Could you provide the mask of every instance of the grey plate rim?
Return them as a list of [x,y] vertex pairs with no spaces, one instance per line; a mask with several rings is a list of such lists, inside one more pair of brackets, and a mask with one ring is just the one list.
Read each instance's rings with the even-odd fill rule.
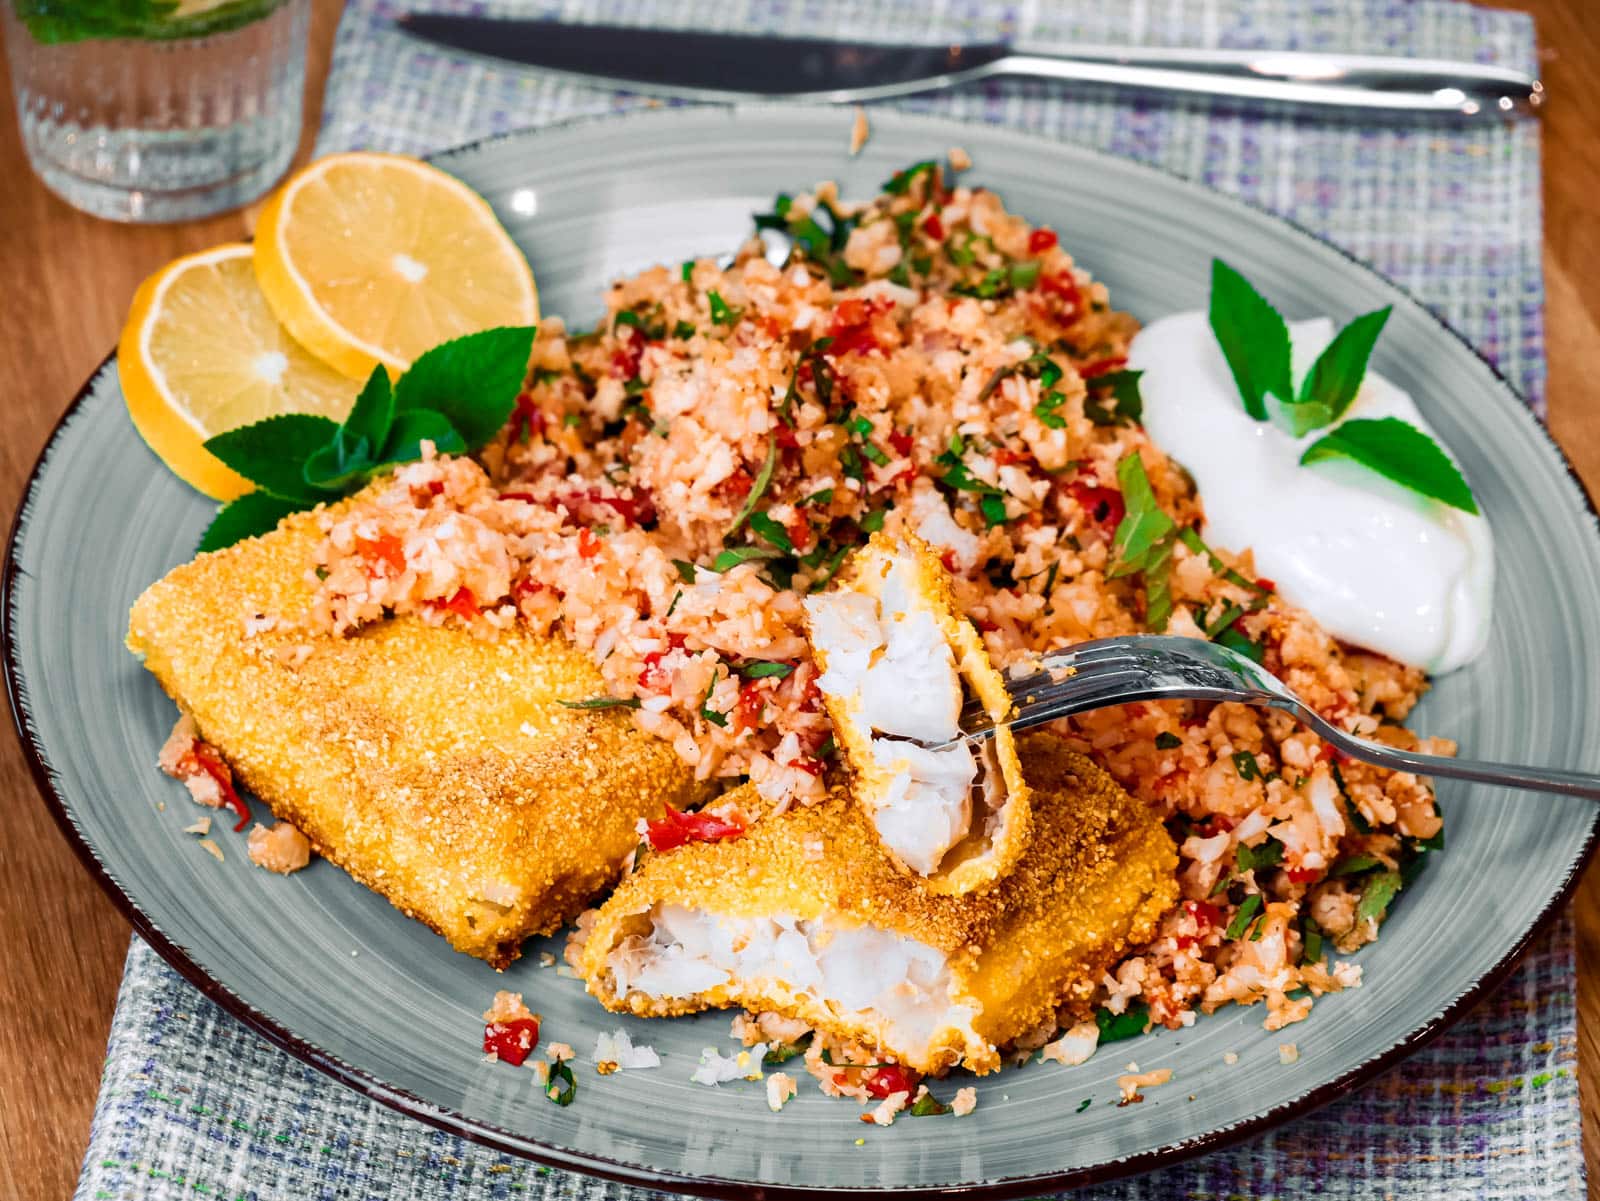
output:
[[[1086,1168],[962,1184],[867,1190],[785,1185],[755,1185],[731,1178],[686,1176],[549,1145],[425,1101],[305,1040],[215,979],[149,918],[114,878],[87,841],[52,778],[48,753],[34,725],[15,640],[17,549],[25,535],[38,483],[60,438],[89,396],[95,380],[117,358],[114,347],[90,374],[51,429],[25,480],[8,532],[0,581],[0,649],[5,661],[4,683],[10,715],[40,798],[82,864],[141,938],[203,995],[277,1047],[347,1087],[427,1125],[492,1150],[620,1183],[738,1201],[751,1197],[813,1201],[821,1197],[985,1198],[1006,1201],[1047,1190],[1071,1190],[1137,1175],[1231,1146],[1337,1100],[1420,1050],[1496,989],[1566,904],[1600,847],[1600,808],[1595,809],[1583,846],[1564,880],[1519,940],[1436,1016],[1322,1086],[1231,1125],[1218,1127],[1195,1137]],[[1276,213],[1159,167],[1085,147],[1072,149],[1146,174],[1167,186],[1205,195],[1288,228],[1330,250],[1371,277],[1377,286],[1411,303],[1487,372],[1500,395],[1553,451],[1583,501],[1600,540],[1600,509],[1567,455],[1497,367],[1460,333],[1414,296],[1335,243]],[[735,117],[775,110],[836,114],[839,106],[775,103],[681,106],[582,115],[538,126],[498,133],[425,156],[434,165],[499,143],[537,138],[543,131],[602,122],[665,119],[688,112],[719,111]],[[893,119],[919,123],[944,136],[1000,137],[1059,146],[1055,140],[987,123],[897,112]]]

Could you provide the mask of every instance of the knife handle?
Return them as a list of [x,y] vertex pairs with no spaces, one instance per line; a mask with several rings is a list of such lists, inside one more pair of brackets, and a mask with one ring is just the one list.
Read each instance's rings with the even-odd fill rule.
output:
[[1065,54],[1013,51],[988,65],[985,74],[1238,98],[1247,101],[1469,118],[1498,117],[1537,112],[1548,99],[1541,81],[1524,73],[1503,68],[1442,60],[1333,53],[1100,47],[1084,46]]

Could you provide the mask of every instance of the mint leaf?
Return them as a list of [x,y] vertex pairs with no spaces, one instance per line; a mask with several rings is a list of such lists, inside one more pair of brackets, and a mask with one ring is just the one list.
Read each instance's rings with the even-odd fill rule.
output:
[[1413,491],[1474,515],[1479,512],[1469,487],[1457,468],[1433,439],[1413,425],[1397,418],[1350,419],[1311,445],[1299,460],[1303,466],[1335,458],[1348,458]]
[[215,435],[203,443],[206,449],[229,467],[254,483],[263,491],[281,499],[296,501],[302,507],[312,506],[328,498],[326,492],[307,483],[301,466],[315,451],[331,443],[338,429],[336,423],[325,417],[302,414],[286,414],[273,417]]
[[1142,569],[1152,548],[1176,528],[1174,521],[1158,504],[1137,451],[1132,451],[1118,463],[1117,476],[1124,500],[1125,514],[1114,535],[1113,543],[1118,556],[1118,563],[1108,574],[1108,578],[1118,578]]
[[[1142,395],[1138,386],[1143,370],[1118,370],[1085,379],[1088,392],[1084,405],[1085,414],[1095,425],[1142,424]],[[1103,407],[1096,399],[1096,393],[1106,389],[1111,391],[1109,408]]]
[[1234,377],[1246,412],[1258,422],[1269,419],[1264,398],[1271,393],[1288,404],[1294,401],[1290,360],[1290,338],[1284,319],[1240,274],[1219,259],[1214,259],[1208,320]]
[[465,440],[443,413],[419,409],[398,414],[390,429],[387,442],[379,457],[381,465],[408,462],[421,458],[421,441],[431,440],[439,454],[459,454],[467,449]]
[[423,408],[443,414],[463,439],[468,450],[478,450],[503,428],[512,412],[527,373],[536,327],[499,327],[453,339],[420,355],[394,386],[394,407],[396,415]]
[[271,532],[283,518],[305,507],[297,502],[279,498],[258,491],[244,494],[221,507],[203,535],[196,553],[215,551],[248,538]]
[[1096,1010],[1094,1017],[1099,1031],[1099,1043],[1103,1044],[1123,1040],[1144,1034],[1151,1024],[1148,1007],[1145,1002],[1133,1002],[1120,1014],[1113,1014],[1109,1009],[1102,1007]]
[[1359,391],[1372,350],[1392,310],[1392,305],[1358,317],[1344,327],[1321,353],[1302,383],[1298,404],[1320,405],[1327,410],[1327,419],[1297,432],[1296,436],[1342,417]]
[[387,371],[380,366],[375,367],[340,428],[337,438],[347,445],[346,454],[353,458],[356,450],[364,445],[365,457],[373,459],[377,458],[388,437],[395,414],[393,394]]

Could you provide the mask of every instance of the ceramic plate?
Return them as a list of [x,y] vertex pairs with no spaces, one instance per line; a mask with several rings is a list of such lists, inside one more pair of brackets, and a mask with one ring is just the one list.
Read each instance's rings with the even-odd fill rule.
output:
[[[190,555],[212,507],[162,468],[133,432],[109,365],[70,408],[39,461],[13,533],[5,585],[5,643],[12,706],[43,792],[68,836],[145,938],[204,992],[273,1041],[360,1091],[452,1132],[551,1164],[677,1190],[730,1196],[760,1184],[773,1196],[828,1189],[909,1193],[954,1188],[1000,1196],[1053,1189],[1145,1169],[1243,1136],[1334,1098],[1417,1047],[1493,986],[1571,888],[1592,847],[1597,811],[1593,804],[1442,783],[1449,847],[1360,956],[1365,986],[1324,1000],[1295,1032],[1300,1061],[1283,1067],[1260,1009],[1233,1009],[1135,1044],[1141,1068],[1174,1068],[1176,1087],[1151,1090],[1143,1106],[1117,1109],[1114,1079],[1132,1053],[1122,1046],[1073,1069],[1041,1064],[978,1081],[979,1107],[972,1117],[864,1128],[853,1104],[830,1101],[809,1086],[778,1116],[753,1082],[709,1088],[689,1082],[702,1046],[730,1047],[726,1013],[654,1024],[604,1015],[579,985],[527,955],[503,977],[465,957],[324,862],[287,879],[252,868],[239,838],[221,835],[228,861],[219,864],[181,831],[195,816],[181,789],[153,766],[175,707],[122,647],[128,606],[144,587]],[[1494,530],[1501,559],[1492,642],[1476,664],[1439,682],[1411,724],[1452,737],[1471,755],[1600,770],[1600,676],[1559,666],[1600,662],[1600,547],[1594,514],[1560,453],[1496,373],[1414,301],[1327,245],[1258,211],[1153,170],[1072,147],[980,127],[879,112],[865,153],[849,158],[847,111],[792,108],[666,110],[569,124],[474,145],[437,160],[488,197],[537,270],[545,310],[592,322],[607,282],[648,265],[732,249],[776,192],[837,178],[847,195],[868,196],[894,168],[962,144],[974,155],[973,175],[1031,220],[1049,224],[1122,306],[1145,320],[1205,304],[1212,255],[1233,263],[1295,317],[1395,306],[1374,366],[1407,390],[1461,461]],[[660,1070],[600,1077],[588,1066],[570,1109],[548,1104],[525,1072],[483,1061],[480,1013],[498,987],[522,990],[546,1019],[546,1036],[589,1050],[598,1032],[622,1026],[663,1054]]]

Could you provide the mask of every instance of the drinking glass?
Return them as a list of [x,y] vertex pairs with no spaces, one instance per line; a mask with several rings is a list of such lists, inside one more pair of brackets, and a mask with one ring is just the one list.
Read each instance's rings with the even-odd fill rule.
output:
[[162,222],[196,218],[245,204],[263,194],[287,170],[301,127],[310,0],[0,0],[16,111],[29,162],[47,186],[70,204],[101,217],[129,222]]

